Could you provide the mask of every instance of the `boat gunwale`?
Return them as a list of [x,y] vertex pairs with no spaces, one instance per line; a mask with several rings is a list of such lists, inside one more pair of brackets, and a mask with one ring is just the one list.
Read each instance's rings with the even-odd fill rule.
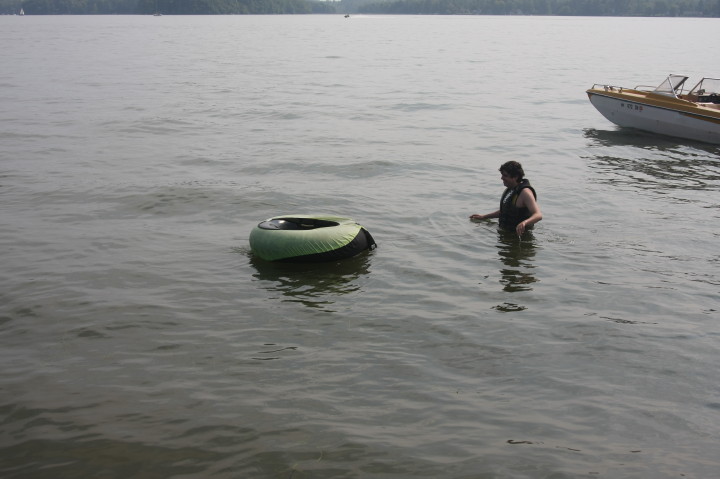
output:
[[709,121],[715,123],[720,123],[720,109],[702,104],[679,98],[675,98],[652,92],[630,89],[622,89],[622,92],[604,89],[602,84],[599,90],[596,84],[585,92],[589,95],[595,95],[628,102],[631,103],[680,113],[705,121]]

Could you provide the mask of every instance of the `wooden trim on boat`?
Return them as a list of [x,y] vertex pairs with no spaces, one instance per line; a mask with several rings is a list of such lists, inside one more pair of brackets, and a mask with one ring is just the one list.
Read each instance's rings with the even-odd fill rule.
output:
[[630,89],[607,89],[593,88],[586,91],[588,95],[596,95],[611,98],[629,103],[669,110],[684,114],[696,119],[720,124],[720,109],[699,104],[680,98],[674,98],[664,95],[651,92],[646,92]]

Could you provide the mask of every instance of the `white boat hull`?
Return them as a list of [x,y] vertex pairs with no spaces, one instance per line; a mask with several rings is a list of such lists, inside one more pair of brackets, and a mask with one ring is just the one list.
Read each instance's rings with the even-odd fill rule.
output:
[[611,122],[623,127],[629,127],[660,134],[710,143],[720,144],[720,112],[714,111],[697,107],[693,108],[683,108],[683,111],[664,106],[653,106],[647,102],[607,95],[598,90],[588,90],[588,95],[591,102],[600,113]]

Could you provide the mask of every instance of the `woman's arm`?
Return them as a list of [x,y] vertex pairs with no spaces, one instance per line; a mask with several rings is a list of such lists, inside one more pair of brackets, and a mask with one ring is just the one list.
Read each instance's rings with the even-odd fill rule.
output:
[[542,220],[542,213],[531,190],[527,188],[522,190],[516,203],[518,207],[526,207],[531,214],[529,218],[519,223],[516,229],[517,235],[522,235],[528,226],[532,225]]
[[500,210],[491,213],[485,214],[474,214],[470,216],[470,219],[481,220],[485,219],[498,218],[500,214]]

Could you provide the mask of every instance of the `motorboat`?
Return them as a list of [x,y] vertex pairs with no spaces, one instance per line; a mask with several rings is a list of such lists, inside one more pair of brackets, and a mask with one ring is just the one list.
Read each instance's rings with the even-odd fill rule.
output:
[[596,84],[586,91],[590,101],[601,114],[610,121],[622,127],[628,127],[659,134],[716,144],[720,144],[720,79],[704,77],[689,91],[685,92],[685,86],[688,76],[671,74],[657,87],[637,86],[633,88]]

